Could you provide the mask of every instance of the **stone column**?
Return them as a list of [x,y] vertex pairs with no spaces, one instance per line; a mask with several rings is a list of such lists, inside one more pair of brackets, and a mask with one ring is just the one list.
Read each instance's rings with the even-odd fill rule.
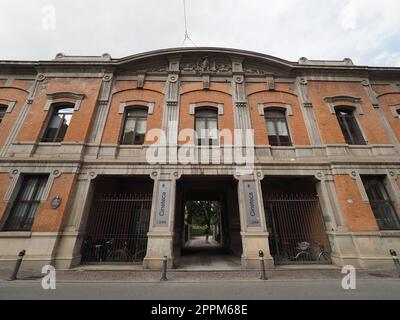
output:
[[241,229],[242,245],[243,249],[242,258],[242,266],[247,269],[259,269],[259,252],[261,249],[264,253],[264,258],[266,267],[269,268],[273,267],[273,259],[270,253],[268,239],[268,234],[266,225],[260,179],[262,179],[262,174],[258,174],[249,176],[234,176],[238,181],[238,194]]
[[179,177],[179,173],[167,173],[153,172],[151,177],[154,181],[154,189],[153,193],[151,213],[148,237],[147,253],[143,264],[146,269],[160,269],[162,265],[163,257],[168,256],[168,266],[173,268],[173,249],[174,227],[175,209],[176,187],[176,181]]

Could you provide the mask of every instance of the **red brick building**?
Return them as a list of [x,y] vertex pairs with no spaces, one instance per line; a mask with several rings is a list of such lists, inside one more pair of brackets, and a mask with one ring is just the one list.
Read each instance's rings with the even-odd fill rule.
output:
[[[391,265],[389,249],[400,250],[400,68],[355,66],[349,58],[342,61],[310,61],[305,58],[292,62],[254,52],[219,48],[180,48],[156,51],[115,59],[106,54],[100,57],[78,57],[59,54],[53,61],[0,61],[0,263],[11,263],[20,250],[27,249],[26,264],[34,266],[52,263],[57,267],[70,268],[83,263],[138,262],[149,268],[159,267],[163,256],[167,256],[171,264],[180,256],[184,240],[184,205],[187,200],[205,199],[220,201],[222,209],[221,242],[228,252],[241,258],[243,267],[257,267],[259,250],[263,250],[268,264],[303,263],[333,263],[337,265],[351,264],[366,268]],[[227,158],[225,147],[233,144],[228,135],[235,130],[254,130],[254,164],[249,172],[240,173],[241,164],[218,161],[203,162],[198,159],[199,150],[215,150]],[[162,129],[171,148],[167,152],[170,160],[152,164],[146,155],[152,144],[160,138],[152,129]],[[182,150],[193,152],[195,160],[188,163],[170,156]],[[204,129],[205,135],[196,137],[191,145],[187,128],[199,133]],[[302,249],[300,242],[310,244]]]

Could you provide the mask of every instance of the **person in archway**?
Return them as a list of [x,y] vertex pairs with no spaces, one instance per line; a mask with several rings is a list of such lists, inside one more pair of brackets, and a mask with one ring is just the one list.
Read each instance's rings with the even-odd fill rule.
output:
[[208,243],[209,243],[209,239],[210,227],[207,225],[205,229],[205,242]]

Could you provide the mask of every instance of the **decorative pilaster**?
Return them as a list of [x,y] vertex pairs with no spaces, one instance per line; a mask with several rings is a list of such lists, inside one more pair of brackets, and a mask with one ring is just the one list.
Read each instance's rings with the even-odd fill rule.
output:
[[112,89],[114,85],[113,73],[108,73],[103,76],[103,80],[100,93],[92,126],[90,132],[89,139],[89,143],[93,143],[99,145],[101,141],[104,129],[111,102],[110,99],[112,93]]
[[308,131],[310,140],[312,145],[322,145],[322,139],[312,106],[312,103],[309,94],[308,86],[308,82],[306,78],[297,78],[295,84],[296,89],[295,90],[298,96],[300,104],[300,108],[304,118],[307,130]]
[[[169,72],[166,83],[164,111],[163,117],[162,128],[165,133],[167,145],[173,148],[177,146],[178,133],[179,113],[180,80],[179,78],[180,66],[180,56],[169,57]],[[170,160],[171,159],[175,158],[170,156]]]
[[171,268],[173,265],[173,245],[174,227],[175,209],[176,187],[176,181],[180,176],[179,172],[169,173],[161,173],[156,171],[151,174],[151,177],[154,181],[154,187],[149,230],[148,235],[147,255],[144,259],[144,267],[150,269],[158,269],[161,267],[164,255],[168,257],[168,263]]
[[65,226],[59,241],[55,261],[55,267],[68,269],[80,265],[81,259],[81,249],[83,240],[83,236],[87,227],[87,222],[90,212],[90,208],[92,203],[94,188],[93,180],[97,177],[97,173],[93,171],[86,173],[82,173],[78,175],[76,183],[74,197],[71,204],[70,214],[67,216]]
[[[36,96],[38,88],[41,82],[45,80],[45,76],[42,74],[38,74],[34,83],[29,90],[29,94],[9,134],[5,142],[3,147],[0,151],[0,157],[10,156],[9,152],[8,152],[24,122],[27,114]],[[34,146],[30,151],[30,156],[34,151]]]
[[367,94],[370,99],[373,106],[377,112],[379,116],[381,122],[383,126],[385,131],[389,137],[391,141],[395,146],[398,151],[400,151],[399,141],[398,140],[381,107],[377,98],[377,95],[373,89],[369,80],[367,79],[366,79],[362,81],[362,84]]
[[248,108],[245,79],[242,63],[241,59],[232,58],[232,74],[233,72],[232,86],[233,100],[235,120],[235,129],[251,129],[251,125],[250,116]]
[[264,253],[264,257],[267,267],[273,267],[273,259],[270,253],[268,239],[268,234],[266,226],[262,193],[261,184],[262,175],[259,171],[257,174],[249,176],[234,176],[238,181],[238,191],[239,207],[241,227],[241,233],[243,250],[242,257],[242,265],[247,269],[256,269],[259,265],[259,252],[261,249]]

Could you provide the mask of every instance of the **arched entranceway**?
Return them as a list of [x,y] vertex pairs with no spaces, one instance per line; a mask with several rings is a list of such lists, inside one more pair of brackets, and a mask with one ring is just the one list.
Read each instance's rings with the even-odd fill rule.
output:
[[[193,269],[230,269],[241,268],[242,242],[241,244],[239,209],[237,195],[237,182],[231,177],[219,177],[189,176],[182,178],[177,182],[174,251],[175,264],[176,268]],[[201,214],[205,215],[209,214],[213,216],[210,221]],[[206,238],[207,226],[209,230],[208,242]]]

